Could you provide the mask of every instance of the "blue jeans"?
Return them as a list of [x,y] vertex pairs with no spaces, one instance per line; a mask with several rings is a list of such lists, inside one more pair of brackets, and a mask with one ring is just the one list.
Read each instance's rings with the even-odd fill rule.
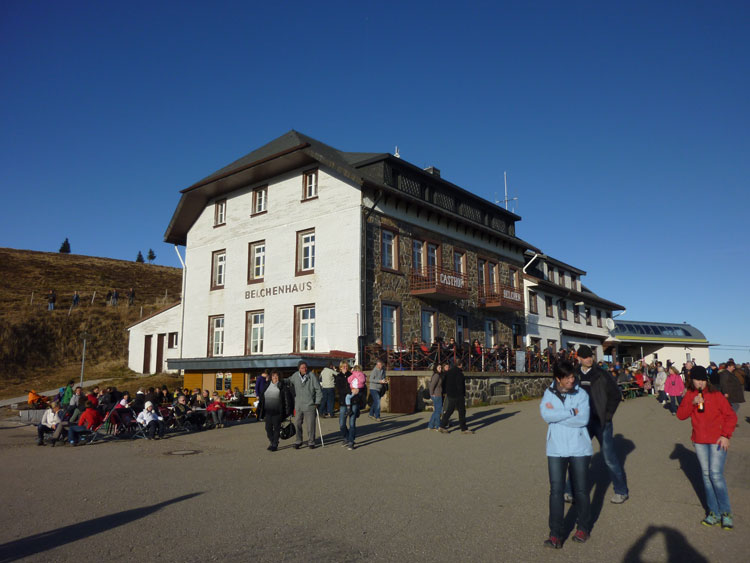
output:
[[334,405],[335,393],[334,388],[322,388],[321,414],[327,414],[332,416],[334,411]]
[[437,429],[440,424],[440,419],[442,411],[442,396],[431,396],[432,401],[434,409],[431,417],[428,423],[428,428],[432,428]]
[[69,442],[73,443],[78,441],[78,434],[88,432],[88,428],[82,426],[76,425],[72,425],[68,427],[68,438]]
[[605,424],[603,429],[597,426],[595,429],[595,434],[599,442],[601,451],[606,465],[607,465],[612,482],[615,494],[625,495],[629,494],[625,473],[616,451],[613,436],[613,426],[611,421]]
[[725,513],[731,514],[731,510],[727,487],[725,478],[723,474],[727,451],[721,449],[715,444],[706,444],[694,443],[695,450],[702,470],[702,474],[707,503],[709,511],[717,515]]
[[670,396],[670,410],[673,414],[676,413],[677,409],[681,403],[682,399],[682,396]]
[[592,456],[582,456],[580,457],[547,457],[550,484],[549,507],[549,521],[550,535],[561,539],[564,533],[564,503],[563,494],[565,489],[566,475],[569,466],[572,477],[575,505],[577,512],[577,527],[587,532],[591,530],[591,516],[588,483],[589,463]]
[[370,394],[372,397],[372,403],[371,407],[369,411],[369,415],[376,418],[380,418],[381,414],[380,407],[380,391],[378,390],[371,389]]
[[345,442],[353,445],[356,435],[356,420],[359,414],[359,404],[355,400],[351,406],[351,414],[347,417],[349,418],[347,430],[347,422],[346,405],[340,405],[340,416],[339,418],[341,435]]

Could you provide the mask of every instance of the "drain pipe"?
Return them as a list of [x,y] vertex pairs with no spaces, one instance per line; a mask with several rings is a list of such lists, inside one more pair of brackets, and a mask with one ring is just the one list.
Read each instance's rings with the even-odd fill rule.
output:
[[535,251],[534,255],[528,263],[523,267],[522,271],[525,275],[527,269],[536,259],[542,255],[543,254],[537,253]]
[[[180,345],[180,361],[183,357],[184,327],[185,305],[186,276],[187,270],[186,264],[179,252],[178,245],[174,245],[175,251],[181,264],[183,269],[182,282],[181,309],[181,324],[179,337]],[[180,369],[180,374],[184,376],[184,370]]]

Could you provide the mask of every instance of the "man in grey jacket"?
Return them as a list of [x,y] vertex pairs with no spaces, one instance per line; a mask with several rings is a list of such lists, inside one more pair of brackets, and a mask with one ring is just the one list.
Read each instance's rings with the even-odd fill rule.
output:
[[384,364],[382,360],[378,359],[375,366],[370,375],[369,380],[369,388],[372,399],[372,404],[369,413],[369,417],[374,419],[379,422],[381,421],[380,400],[383,384],[386,384]]
[[299,361],[298,370],[288,380],[292,388],[294,396],[296,438],[295,449],[300,449],[303,440],[302,425],[306,422],[308,441],[308,447],[312,450],[315,446],[315,434],[316,410],[322,399],[322,393],[320,385],[316,377],[308,372],[308,367],[305,361]]

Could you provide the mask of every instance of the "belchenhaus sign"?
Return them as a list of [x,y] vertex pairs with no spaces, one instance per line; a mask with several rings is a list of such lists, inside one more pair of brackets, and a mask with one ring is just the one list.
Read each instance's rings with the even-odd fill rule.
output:
[[306,282],[302,282],[290,284],[280,285],[264,288],[245,291],[245,299],[250,299],[261,298],[299,292],[312,291],[312,282],[308,281]]

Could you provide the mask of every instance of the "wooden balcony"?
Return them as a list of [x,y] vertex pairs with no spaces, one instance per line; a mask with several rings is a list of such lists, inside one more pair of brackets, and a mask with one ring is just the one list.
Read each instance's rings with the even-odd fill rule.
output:
[[520,289],[502,285],[490,286],[487,285],[478,287],[479,306],[489,310],[514,310],[523,311],[524,307],[523,293]]
[[438,300],[468,299],[470,295],[468,285],[468,276],[463,273],[458,273],[450,269],[433,266],[427,266],[416,272],[412,271],[409,276],[409,291],[411,295]]

